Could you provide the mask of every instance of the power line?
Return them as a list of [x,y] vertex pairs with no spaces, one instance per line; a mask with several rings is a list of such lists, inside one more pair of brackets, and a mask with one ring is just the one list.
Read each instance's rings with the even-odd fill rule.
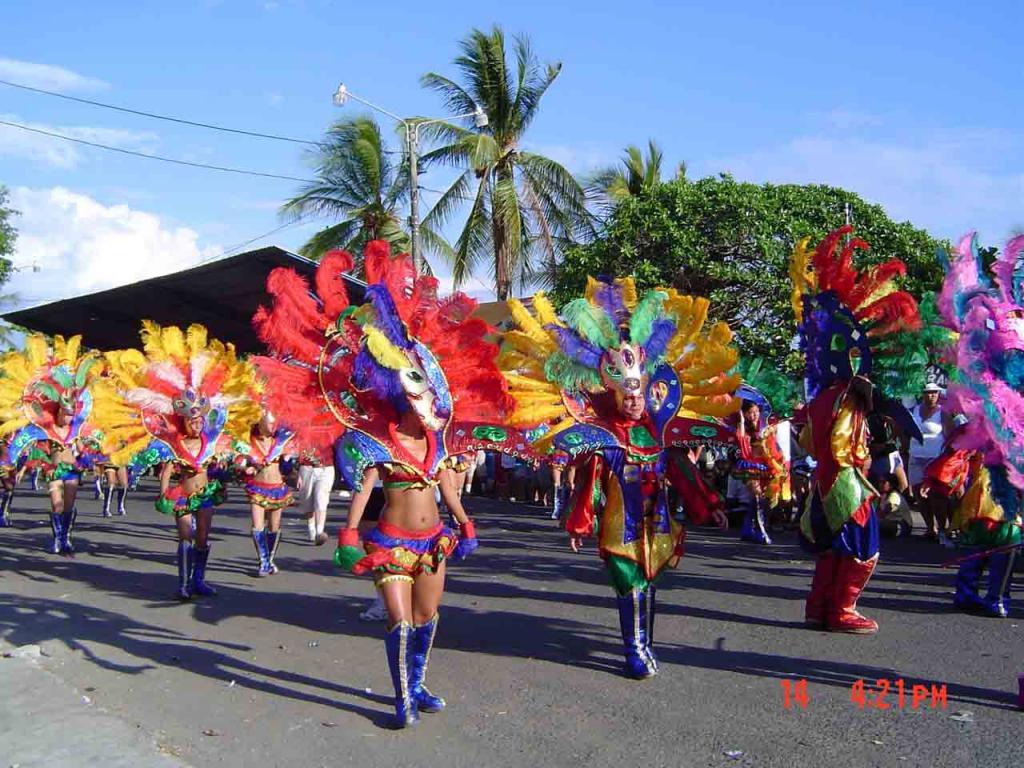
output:
[[0,83],[7,86],[89,105],[160,120],[186,125],[253,137],[282,141],[318,147],[322,146],[321,142],[280,135],[227,127],[214,124],[195,121],[103,103],[0,79]]
[[312,180],[292,176],[268,173],[169,158],[89,141],[16,123],[0,120],[0,124],[26,131],[92,147],[137,157],[185,166],[258,177],[299,182],[308,184],[317,182]]

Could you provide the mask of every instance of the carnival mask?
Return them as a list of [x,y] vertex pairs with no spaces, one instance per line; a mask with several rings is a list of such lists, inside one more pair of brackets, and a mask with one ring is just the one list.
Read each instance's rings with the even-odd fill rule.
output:
[[811,350],[825,381],[848,380],[858,375],[869,375],[872,368],[871,351],[866,333],[848,309],[842,306],[834,294],[826,293],[818,297],[812,316],[823,332],[814,336],[818,339],[818,349]]
[[186,421],[196,418],[205,419],[211,408],[211,403],[208,397],[190,387],[181,392],[173,401],[173,407],[174,413]]
[[601,359],[600,375],[603,385],[614,394],[617,407],[621,414],[629,418],[637,419],[642,416],[646,406],[644,392],[646,387],[645,354],[641,346],[622,342],[618,349],[610,349],[605,351]]
[[437,367],[433,360],[426,361],[418,354],[416,348],[405,351],[409,364],[397,371],[400,383],[410,406],[415,412],[426,429],[433,431],[443,429],[451,410],[444,407],[443,398],[439,397],[432,384],[431,379],[426,369],[432,364]]

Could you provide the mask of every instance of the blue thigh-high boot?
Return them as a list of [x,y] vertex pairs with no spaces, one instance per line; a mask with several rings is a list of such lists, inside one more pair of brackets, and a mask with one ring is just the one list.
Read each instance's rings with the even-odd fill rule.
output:
[[191,584],[191,590],[193,594],[201,596],[217,596],[217,590],[206,582],[205,578],[207,565],[210,552],[210,545],[203,549],[193,546],[192,550],[193,558],[193,564]]
[[647,654],[654,667],[655,671],[658,671],[658,661],[653,649],[654,637],[654,628],[656,612],[656,587],[653,582],[645,589],[646,607],[646,625],[647,629],[646,638],[646,648]]
[[272,572],[270,562],[270,557],[268,543],[268,535],[266,529],[252,529],[252,537],[259,561],[258,577],[264,577],[269,576]]
[[973,610],[981,607],[982,602],[978,592],[978,583],[981,577],[985,559],[981,557],[975,557],[961,562],[956,576],[956,589],[953,600],[955,607],[961,610]]
[[77,516],[77,508],[73,506],[62,514],[61,549],[61,553],[67,555],[74,555],[74,548],[72,539],[72,535]]
[[193,550],[191,541],[179,541],[177,551],[178,582],[177,597],[181,600],[185,601],[190,600],[192,596],[191,585],[191,574],[193,566]]
[[107,518],[111,517],[110,506],[111,500],[114,490],[111,485],[107,484],[103,491],[103,500],[102,517]]
[[271,574],[277,574],[279,570],[274,561],[281,538],[281,531],[267,531],[268,562]]
[[55,513],[51,512],[50,517],[51,527],[53,538],[51,546],[48,551],[52,554],[60,554],[62,551],[63,527],[63,513]]
[[1010,585],[1012,578],[1012,570],[1016,549],[1005,552],[997,552],[991,555],[988,560],[988,590],[981,602],[984,611],[994,617],[1004,618],[1008,616],[1010,596]]
[[119,487],[116,492],[117,494],[117,505],[118,503],[117,514],[120,516],[126,516],[126,511],[125,502],[128,491],[128,487]]
[[413,627],[407,622],[401,621],[385,634],[385,647],[390,672],[395,692],[395,716],[393,724],[395,728],[404,728],[418,721],[417,705],[413,699],[410,683],[409,656],[409,648]]
[[625,668],[628,675],[635,679],[643,679],[652,677],[657,674],[657,665],[649,651],[648,628],[648,586],[646,589],[634,588],[624,595],[616,596],[625,655]]
[[747,503],[746,510],[740,533],[741,540],[767,545],[773,543],[766,528],[763,499],[759,498]]
[[435,614],[433,618],[425,624],[413,626],[410,640],[408,661],[409,669],[409,685],[411,698],[419,711],[428,712],[436,712],[445,708],[446,704],[444,699],[434,695],[425,687],[424,682],[430,654],[439,621],[439,615]]
[[6,491],[2,491],[2,498],[0,498],[0,528],[10,527],[11,525],[9,510],[10,508],[10,501],[13,495],[13,491]]

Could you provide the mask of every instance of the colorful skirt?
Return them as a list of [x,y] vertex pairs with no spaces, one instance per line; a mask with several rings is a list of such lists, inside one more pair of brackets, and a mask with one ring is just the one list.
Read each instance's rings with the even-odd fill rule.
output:
[[43,470],[43,479],[46,483],[67,481],[80,482],[82,471],[73,464],[62,462],[55,464],[44,464],[42,468]]
[[367,556],[358,561],[353,568],[353,573],[359,574],[372,571],[378,586],[393,580],[412,580],[421,573],[435,573],[443,562],[449,557],[456,547],[458,538],[451,528],[440,522],[433,528],[421,531],[409,531],[383,521],[364,536],[364,546]]
[[244,487],[250,504],[261,506],[267,513],[283,509],[291,505],[293,501],[292,489],[285,483],[264,483],[251,480],[246,482]]
[[189,495],[184,494],[182,486],[175,486],[159,497],[155,503],[155,507],[161,514],[173,514],[176,518],[192,514],[197,511],[212,508],[221,504],[226,500],[226,491],[222,483],[216,479],[212,479],[203,488]]

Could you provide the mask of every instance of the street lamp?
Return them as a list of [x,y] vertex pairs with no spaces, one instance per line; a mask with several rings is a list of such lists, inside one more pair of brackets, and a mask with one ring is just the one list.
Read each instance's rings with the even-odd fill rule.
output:
[[335,106],[342,107],[350,98],[376,111],[389,117],[404,126],[409,162],[410,186],[410,229],[411,253],[417,274],[421,274],[424,270],[419,238],[418,189],[418,153],[419,129],[426,125],[472,117],[476,128],[485,128],[488,124],[488,116],[479,106],[470,112],[450,117],[421,120],[411,120],[404,118],[350,92],[344,83],[338,85],[332,99]]

